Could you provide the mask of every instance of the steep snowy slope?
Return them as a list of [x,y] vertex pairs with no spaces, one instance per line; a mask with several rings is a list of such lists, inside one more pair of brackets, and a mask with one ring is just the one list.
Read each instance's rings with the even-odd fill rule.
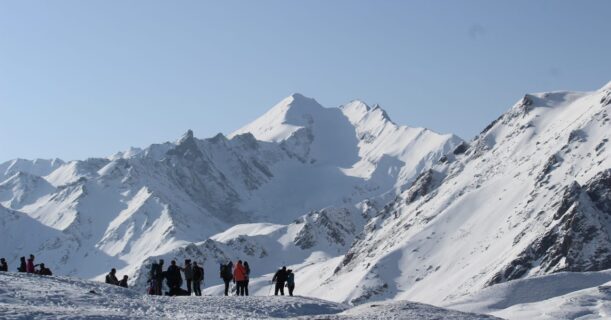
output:
[[[425,168],[431,167],[438,159],[449,152],[462,143],[461,139],[451,134],[441,135],[425,128],[412,128],[405,126],[398,126],[392,122],[384,110],[378,104],[372,108],[360,101],[357,100],[339,107],[355,128],[359,142],[359,154],[360,160],[344,172],[358,176],[368,177],[372,180],[382,181],[389,180],[398,182],[396,187],[402,187],[406,182],[410,182]],[[443,144],[443,148],[437,148],[432,151],[431,146],[439,146]],[[449,145],[446,141],[452,141]]]
[[33,160],[19,159],[15,159],[0,164],[0,182],[1,182],[19,172],[28,173],[37,176],[44,176],[50,173],[65,163],[59,159],[39,159]]
[[[222,233],[238,224],[257,223],[279,224],[283,231],[250,239],[259,248],[269,251],[273,248],[282,247],[278,254],[288,254],[287,244],[304,251],[289,260],[293,263],[303,262],[311,254],[320,254],[327,258],[336,258],[344,253],[365,222],[359,202],[385,194],[391,199],[410,179],[432,165],[431,159],[437,158],[460,143],[460,139],[450,135],[443,136],[423,129],[398,128],[386,117],[378,123],[380,133],[375,132],[375,123],[351,119],[342,108],[324,108],[311,99],[295,94],[283,100],[257,121],[227,138],[222,133],[208,139],[197,139],[189,129],[178,141],[152,145],[144,149],[135,148],[104,158],[94,158],[64,163],[60,161],[29,174],[14,171],[22,167],[29,170],[33,163],[15,160],[2,165],[4,172],[16,172],[0,184],[0,204],[24,213],[69,239],[61,247],[63,254],[56,259],[48,260],[60,274],[94,277],[102,275],[111,267],[117,267],[133,276],[138,274],[149,257],[164,256],[183,251],[190,243],[200,247],[213,235]],[[333,225],[332,254],[326,249],[317,250],[314,245],[327,231],[317,224],[335,224],[338,215],[328,216],[326,212],[349,212],[347,216],[341,219],[344,230]],[[363,130],[380,135],[379,139],[363,141],[360,135]],[[235,233],[234,240],[219,241],[220,247],[248,236]],[[243,248],[226,249],[228,258],[241,254]],[[32,242],[42,245],[47,241],[33,237]],[[241,232],[248,234],[247,227],[236,227]],[[284,234],[286,239],[278,240],[276,234]],[[298,227],[295,219],[306,219]],[[271,272],[275,266],[270,264],[265,272]],[[369,171],[360,173],[361,166]]]
[[43,178],[35,175],[20,171],[11,177],[0,183],[0,203],[7,207],[18,210],[49,194],[53,193],[56,189]]
[[[610,105],[611,85],[594,92],[580,93],[560,92],[528,95],[487,128],[472,143],[459,146],[451,153],[441,158],[433,168],[421,174],[414,184],[390,203],[371,220],[331,277],[321,287],[309,294],[355,303],[392,298],[413,300],[437,304],[460,295],[477,291],[492,284],[510,280],[561,271],[590,271],[611,268],[611,160],[608,143],[611,133]],[[338,292],[332,288],[346,288]]]

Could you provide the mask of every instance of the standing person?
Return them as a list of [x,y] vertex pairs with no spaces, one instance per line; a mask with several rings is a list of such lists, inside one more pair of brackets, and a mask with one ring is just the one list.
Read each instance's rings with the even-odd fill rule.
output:
[[164,260],[160,259],[158,263],[154,268],[153,277],[155,286],[154,287],[154,294],[157,295],[162,295],[162,290],[164,275],[163,268]]
[[228,296],[229,292],[229,285],[233,278],[232,271],[232,267],[233,263],[229,262],[228,264],[222,264],[221,262],[220,271],[220,276],[223,280],[225,285],[225,289],[224,292],[225,296]]
[[293,296],[293,291],[295,287],[294,276],[294,274],[290,268],[288,271],[287,269],[287,286],[289,293],[290,296]]
[[115,285],[119,285],[119,281],[116,276],[116,269],[114,268],[112,268],[109,274],[107,274],[105,279],[105,283]]
[[157,288],[156,279],[156,272],[158,267],[158,263],[157,262],[153,262],[150,269],[149,273],[149,277],[148,281],[149,285],[148,291],[147,289],[149,295],[156,295],[156,286]]
[[249,294],[248,288],[249,286],[250,268],[248,262],[246,261],[244,261],[244,267],[246,272],[245,289],[245,295],[248,296]]
[[128,276],[126,275],[125,274],[121,281],[120,280],[118,285],[125,288],[128,288]]
[[35,259],[34,255],[30,254],[29,258],[27,261],[26,268],[26,272],[29,273],[35,273],[34,259]]
[[204,277],[204,269],[200,267],[199,266],[197,262],[193,262],[193,290],[196,296],[201,296],[201,282],[203,281]]
[[275,295],[277,296],[279,292],[283,295],[284,295],[284,289],[285,283],[287,279],[287,271],[286,266],[283,266],[281,270],[280,268],[275,274],[272,280],[272,283],[276,282],[275,283]]
[[236,283],[236,295],[244,296],[245,294],[246,279],[247,279],[246,271],[243,265],[241,260],[240,259],[237,263],[233,274],[234,280]]
[[8,272],[8,266],[6,261],[5,258],[0,258],[0,271]]
[[21,257],[20,260],[20,267],[18,268],[18,272],[26,272],[26,259],[25,257]]
[[166,272],[167,283],[169,288],[170,295],[175,295],[179,294],[182,283],[182,278],[180,268],[176,265],[176,261],[172,259],[171,263]]
[[190,258],[185,260],[185,265],[182,269],[184,273],[187,286],[187,291],[189,296],[191,296],[192,291],[193,271]]

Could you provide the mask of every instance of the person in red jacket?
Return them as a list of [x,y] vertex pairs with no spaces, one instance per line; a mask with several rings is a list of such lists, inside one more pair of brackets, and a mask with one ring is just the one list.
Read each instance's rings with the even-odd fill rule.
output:
[[29,258],[27,261],[26,268],[26,272],[29,273],[35,273],[34,259],[35,259],[34,255],[30,254]]
[[234,275],[233,273],[235,284],[236,282],[236,295],[244,296],[245,295],[245,291],[247,278],[246,270],[243,265],[241,260],[240,259],[237,263],[236,267],[234,269]]

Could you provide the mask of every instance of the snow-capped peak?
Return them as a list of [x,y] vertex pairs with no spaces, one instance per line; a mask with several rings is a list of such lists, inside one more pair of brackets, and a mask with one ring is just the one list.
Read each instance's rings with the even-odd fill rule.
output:
[[260,117],[254,121],[229,135],[230,138],[243,133],[250,132],[259,140],[276,142],[285,140],[291,136],[297,130],[309,124],[309,120],[316,114],[324,112],[325,108],[314,99],[306,97],[299,93],[295,93],[282,100]]

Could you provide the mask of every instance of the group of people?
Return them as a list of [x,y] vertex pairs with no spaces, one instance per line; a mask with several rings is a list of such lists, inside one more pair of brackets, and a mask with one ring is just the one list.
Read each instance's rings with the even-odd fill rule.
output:
[[[20,257],[20,265],[17,269],[18,272],[27,273],[37,274],[42,275],[53,275],[50,269],[46,267],[44,263],[34,264],[35,256],[30,253],[29,259],[26,260],[26,257]],[[5,258],[0,258],[0,271],[8,272],[9,270],[7,262]]]
[[250,291],[248,291],[250,272],[251,272],[249,264],[245,261],[239,260],[234,267],[233,262],[229,261],[228,263],[224,264],[220,263],[220,278],[224,281],[225,287],[224,293],[227,297],[229,294],[229,289],[231,280],[236,284],[236,295],[244,296],[248,296]]
[[[148,279],[148,293],[151,295],[164,295],[162,288],[164,280],[169,290],[164,293],[168,296],[190,296],[193,294],[196,296],[201,296],[201,286],[204,279],[204,268],[196,262],[186,259],[183,266],[177,265],[176,261],[172,260],[166,271],[163,270],[164,259],[152,263]],[[224,296],[230,295],[230,291],[231,283],[235,284],[235,295],[240,296],[249,296],[249,281],[251,270],[249,263],[246,261],[239,260],[234,264],[231,260],[224,263],[220,263],[220,277],[224,283]],[[288,288],[288,294],[292,297],[295,286],[295,280],[293,271],[284,266],[276,272],[272,280],[275,285],[275,295],[284,295],[284,287]],[[186,290],[182,288],[183,282],[183,274],[186,281]]]
[[[185,259],[184,266],[178,266],[175,260],[172,260],[167,270],[163,271],[164,260],[160,259],[159,261],[152,264],[148,280],[149,286],[148,293],[152,295],[162,295],[162,287],[164,278],[169,289],[165,295],[174,296],[186,295],[191,296],[193,292],[197,296],[201,296],[201,284],[204,279],[204,269],[197,262],[193,262],[189,259]],[[184,278],[186,281],[187,290],[182,289],[183,278],[181,272],[184,273]]]
[[276,272],[272,279],[272,283],[275,283],[275,293],[276,297],[279,293],[284,296],[284,289],[285,285],[288,289],[289,296],[293,296],[293,292],[295,287],[295,280],[293,271],[290,269],[287,270],[286,266],[284,266]]
[[105,283],[115,285],[126,288],[128,287],[128,281],[129,277],[126,275],[123,276],[122,280],[118,280],[116,276],[116,269],[112,268],[110,272],[106,275],[105,279]]
[[[173,259],[167,270],[163,271],[164,259],[158,261],[152,264],[148,280],[149,286],[148,293],[152,295],[162,295],[162,287],[164,279],[169,289],[165,294],[171,296],[185,295],[190,297],[193,293],[197,296],[201,296],[201,284],[204,280],[204,269],[196,262],[192,263],[190,259],[186,259],[183,266],[178,266]],[[229,295],[231,281],[235,284],[235,294],[241,296],[249,296],[249,280],[251,269],[247,261],[238,260],[235,267],[232,261],[220,265],[220,278],[224,281],[225,287],[224,292],[225,296]],[[275,285],[275,295],[284,295],[284,287],[288,288],[288,294],[292,297],[295,286],[294,272],[284,266],[275,273],[272,280]],[[35,257],[31,254],[28,259],[21,257],[18,272],[32,273],[42,275],[52,275],[51,271],[44,263],[34,264]],[[105,278],[106,283],[127,288],[129,276],[125,275],[119,281],[116,275],[116,269],[112,268]],[[8,272],[8,265],[5,258],[0,258],[0,271]],[[183,279],[181,272],[183,273],[187,288],[186,290],[182,289]]]

